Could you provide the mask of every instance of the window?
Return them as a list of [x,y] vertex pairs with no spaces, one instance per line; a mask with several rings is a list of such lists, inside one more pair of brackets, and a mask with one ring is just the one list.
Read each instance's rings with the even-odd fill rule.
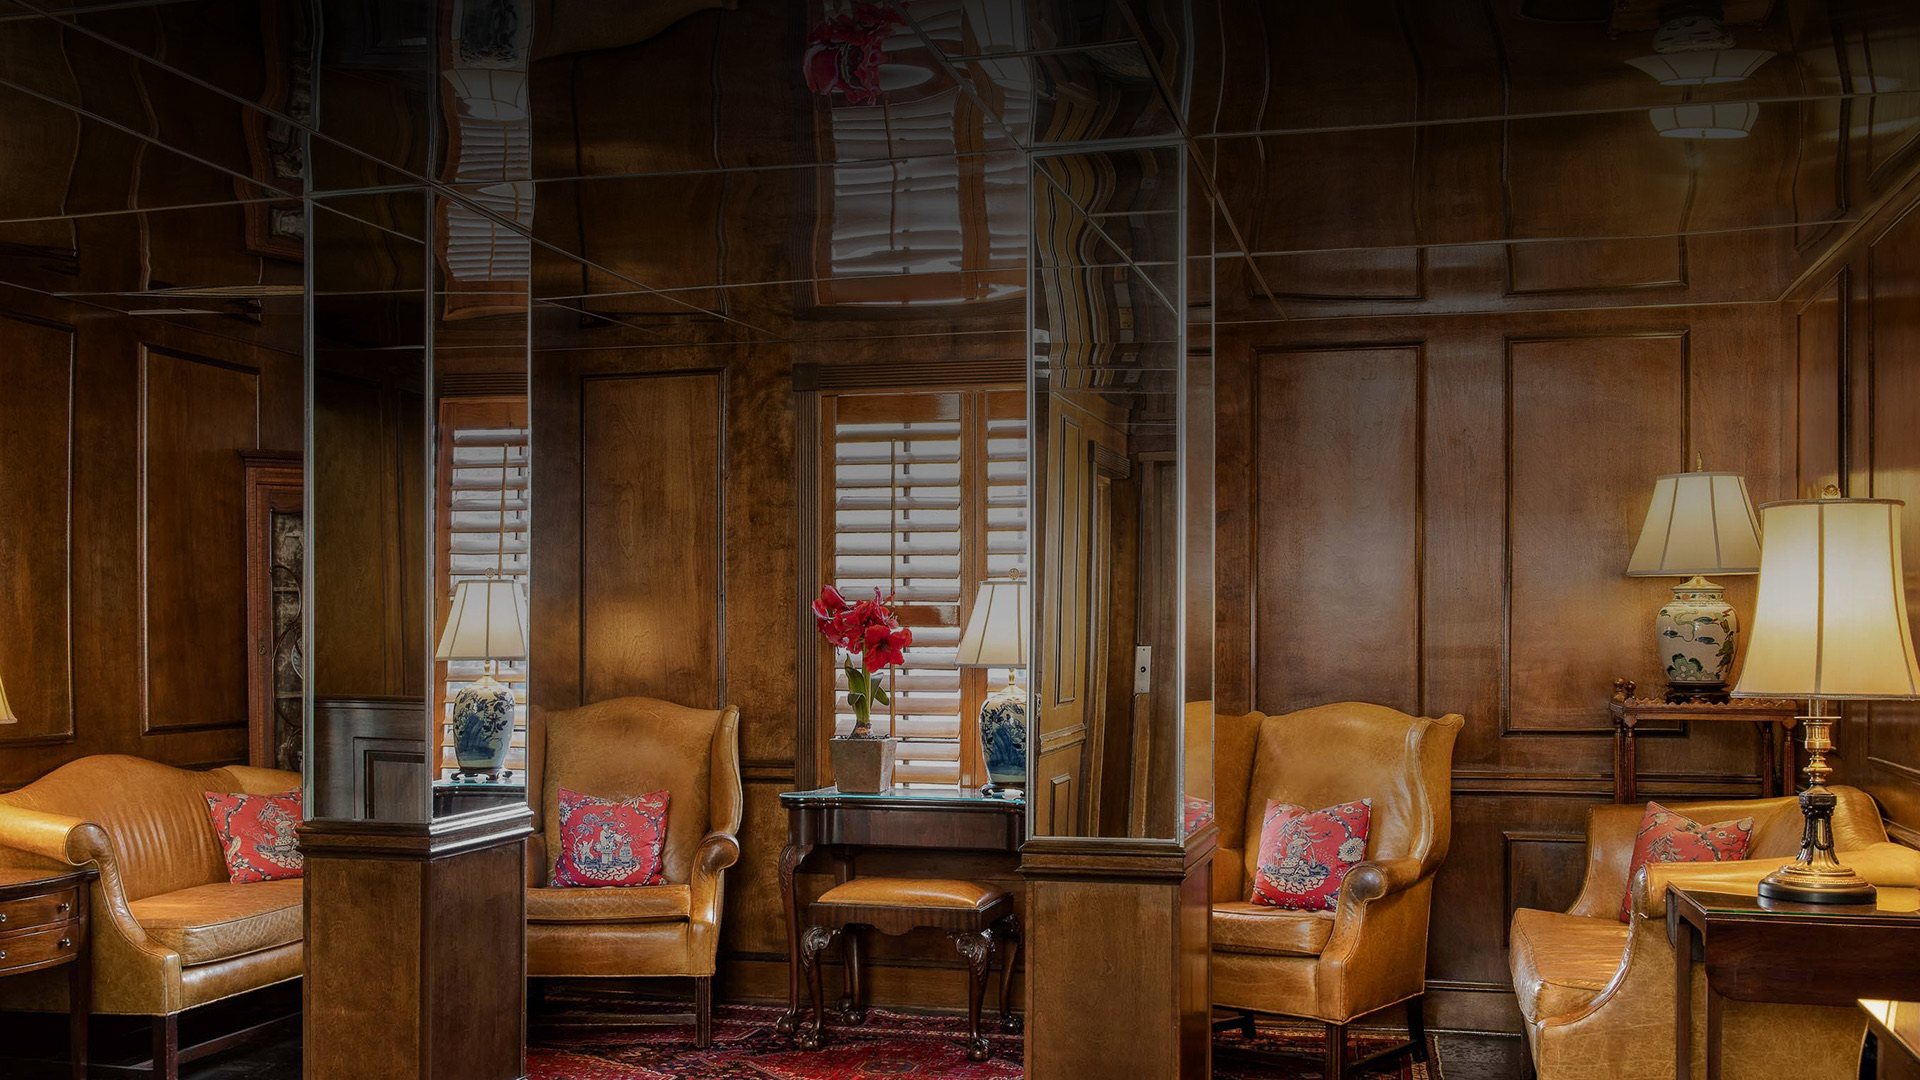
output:
[[[439,462],[440,489],[438,563],[443,576],[435,627],[444,627],[452,592],[460,581],[485,578],[491,570],[525,588],[528,580],[530,487],[528,405],[523,397],[451,398],[441,402]],[[438,665],[441,725],[438,754],[441,777],[451,776],[456,767],[451,728],[451,702],[461,689],[484,673],[486,661],[447,661]],[[496,661],[495,679],[514,689],[517,703],[507,768],[521,774],[526,768],[526,660]]]
[[[894,671],[893,708],[875,709],[874,730],[902,738],[895,771],[899,783],[980,783],[976,734],[961,719],[976,714],[990,682],[1004,684],[1008,671],[960,670],[955,655],[968,609],[981,579],[1027,571],[1027,432],[1024,390],[970,389],[881,393],[838,392],[822,396],[823,480],[824,577],[851,598],[894,592],[900,618],[916,635],[905,666]],[[824,683],[836,735],[850,732],[854,718],[845,700],[844,674]]]

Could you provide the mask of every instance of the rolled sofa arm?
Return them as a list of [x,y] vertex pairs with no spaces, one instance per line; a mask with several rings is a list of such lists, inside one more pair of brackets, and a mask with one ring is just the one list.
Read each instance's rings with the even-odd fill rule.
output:
[[[1776,869],[1796,861],[1793,857],[1708,863],[1657,863],[1644,866],[1632,885],[1635,912],[1646,919],[1665,919],[1668,889],[1672,885],[1709,890],[1731,886],[1746,891]],[[1875,885],[1908,888],[1920,886],[1920,851],[1892,842],[1881,842],[1854,850],[1835,853],[1839,861]]]
[[111,861],[112,849],[106,833],[99,825],[77,818],[14,807],[0,807],[0,845],[77,867],[97,860],[103,863]]
[[1341,909],[1345,908],[1348,901],[1369,902],[1408,888],[1420,879],[1422,862],[1412,857],[1379,861],[1368,861],[1355,865],[1348,873],[1341,891]]

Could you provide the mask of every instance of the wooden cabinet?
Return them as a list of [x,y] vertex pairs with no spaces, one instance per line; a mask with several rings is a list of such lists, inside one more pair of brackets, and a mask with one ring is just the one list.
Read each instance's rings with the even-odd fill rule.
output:
[[244,451],[244,465],[249,764],[298,771],[302,763],[302,676],[305,538],[301,455],[286,452]]

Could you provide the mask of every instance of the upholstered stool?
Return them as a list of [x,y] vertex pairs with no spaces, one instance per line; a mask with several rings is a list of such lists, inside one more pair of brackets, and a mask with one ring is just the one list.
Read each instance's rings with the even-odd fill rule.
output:
[[1009,990],[1021,938],[1010,892],[964,880],[858,877],[832,888],[809,907],[809,927],[802,936],[800,954],[814,1009],[814,1026],[797,1034],[800,1047],[811,1050],[820,1047],[825,1016],[820,956],[835,940],[844,938],[847,994],[837,1019],[856,1025],[865,1020],[858,929],[866,926],[892,937],[918,929],[944,931],[953,941],[969,970],[969,1031],[966,1056],[973,1061],[986,1060],[991,1052],[980,1028],[981,1009],[994,952],[1001,953],[1001,1030],[1012,1035],[1021,1031],[1020,1019],[1010,1009]]

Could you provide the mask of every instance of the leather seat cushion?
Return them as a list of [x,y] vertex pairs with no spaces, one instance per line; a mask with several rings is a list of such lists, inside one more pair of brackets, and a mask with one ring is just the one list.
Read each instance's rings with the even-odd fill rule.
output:
[[1241,901],[1214,904],[1212,911],[1211,938],[1213,951],[1259,955],[1290,956],[1319,956],[1331,935],[1335,919],[1334,912],[1288,910]]
[[1510,934],[1510,965],[1519,1005],[1526,1020],[1533,1023],[1574,1012],[1596,998],[1619,971],[1632,928],[1612,918],[1598,918],[1523,908],[1515,911]]
[[527,916],[529,922],[556,924],[636,923],[690,919],[691,913],[691,892],[689,886],[683,884],[636,887],[563,888],[531,888],[527,890]]
[[818,903],[828,905],[917,908],[951,910],[981,910],[1009,894],[1004,890],[974,882],[948,879],[919,879],[876,877],[856,877],[829,890],[820,897]]
[[303,882],[297,878],[245,884],[217,883],[191,887],[130,902],[127,908],[152,940],[179,954],[184,967],[217,962],[300,942],[303,935]]

